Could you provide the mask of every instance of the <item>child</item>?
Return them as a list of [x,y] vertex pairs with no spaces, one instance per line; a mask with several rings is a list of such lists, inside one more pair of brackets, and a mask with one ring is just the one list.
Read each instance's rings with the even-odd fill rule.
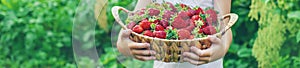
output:
[[[211,47],[205,50],[201,50],[195,47],[191,47],[191,52],[184,52],[183,55],[183,60],[187,62],[181,63],[167,63],[159,61],[154,61],[154,68],[193,68],[197,67],[212,68],[223,68],[223,58],[227,51],[231,43],[232,39],[232,34],[231,30],[228,30],[222,37],[221,39],[214,36],[208,36],[208,40],[212,43]],[[140,43],[134,42],[129,39],[129,36],[131,32],[131,30],[121,30],[117,43],[117,47],[122,54],[126,55],[131,56],[139,60],[146,61],[156,59],[153,55],[157,54],[153,50],[149,50],[151,44],[147,43]],[[210,7],[219,8],[220,15],[224,15],[230,13],[231,0],[165,0],[163,1],[174,3],[172,4],[181,3],[186,4],[191,7],[198,6],[202,8]],[[161,0],[138,0],[135,10],[140,9],[151,3],[156,2],[154,3],[159,3],[164,2]],[[222,23],[226,24],[228,21],[226,18]],[[144,49],[149,49],[147,50],[142,50]]]

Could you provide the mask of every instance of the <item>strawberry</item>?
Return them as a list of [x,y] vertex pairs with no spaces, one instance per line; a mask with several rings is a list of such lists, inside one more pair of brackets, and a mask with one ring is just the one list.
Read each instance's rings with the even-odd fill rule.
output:
[[211,26],[208,26],[204,28],[203,29],[204,34],[209,35],[211,35],[216,33],[216,31],[215,27]]
[[189,17],[187,13],[189,12],[183,11],[182,11],[178,13],[178,17],[180,17],[185,20],[188,19],[189,19]]
[[146,30],[145,32],[144,30],[144,35],[151,37],[154,37],[154,35],[152,31],[150,30]]
[[194,17],[193,15],[191,19],[194,21],[201,19],[200,18],[200,16],[198,15],[194,15]]
[[187,15],[190,17],[191,17],[197,12],[194,10],[190,9],[187,11]]
[[143,11],[147,10],[146,9],[145,7],[140,9]]
[[164,28],[165,26],[165,28],[169,26],[169,22],[167,20],[163,19],[162,19],[159,24],[161,24]]
[[160,10],[154,9],[155,8],[150,8],[148,11],[150,16],[156,16],[160,14]]
[[196,26],[191,20],[189,25],[190,26],[188,26],[185,28],[183,28],[189,31],[192,31]]
[[150,29],[151,22],[148,21],[148,19],[143,19],[139,24],[142,28],[146,30],[149,29]]
[[133,27],[132,30],[137,33],[141,33],[145,30],[139,25],[137,25]]
[[198,33],[200,34],[203,33],[203,29],[199,29]]
[[173,9],[170,11],[174,12],[177,12],[177,8],[175,8],[175,7],[172,3],[168,2],[165,3],[169,5],[169,8]]
[[216,11],[211,8],[207,10],[206,9],[205,13],[208,14],[209,17],[206,18],[206,21],[209,25],[216,24],[217,20],[217,13],[215,12]]
[[135,22],[131,21],[127,26],[128,29],[132,29],[136,24]]
[[204,14],[203,9],[199,7],[197,9],[196,7],[195,15]]
[[192,9],[190,7],[185,4],[180,4],[181,8],[183,8]]
[[171,25],[175,28],[177,28],[178,29],[187,27],[189,24],[190,23],[185,23],[187,22],[180,17],[176,17],[176,19],[175,17]]
[[156,24],[155,30],[158,31],[164,31],[164,27],[158,24],[157,26]]
[[153,23],[157,24],[158,23],[161,21],[158,19],[156,19],[156,21],[155,19]]
[[166,37],[166,32],[164,31],[155,31],[153,32],[155,37],[165,39]]
[[194,39],[194,35],[192,35],[188,38],[190,39]]
[[163,19],[169,20],[174,13],[174,12],[168,10],[166,11],[165,11],[163,15]]
[[203,22],[203,26],[202,24],[201,28],[202,29],[208,26],[206,22]]
[[181,8],[184,8],[188,6],[184,4],[180,4]]
[[136,11],[136,14],[141,15],[145,14],[145,12],[146,8],[142,8],[142,9]]
[[190,33],[191,35],[190,31],[183,29],[181,29],[179,30],[178,31],[179,38],[180,40],[185,39],[189,39],[190,37]]

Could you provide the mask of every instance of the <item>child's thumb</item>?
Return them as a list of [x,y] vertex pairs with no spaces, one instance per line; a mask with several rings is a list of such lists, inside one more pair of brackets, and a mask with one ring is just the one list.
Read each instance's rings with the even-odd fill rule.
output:
[[221,40],[215,36],[208,36],[208,40],[213,43],[221,43]]
[[130,35],[132,31],[129,29],[125,29],[127,30],[123,30],[121,31],[122,35],[121,34],[122,38],[128,38]]

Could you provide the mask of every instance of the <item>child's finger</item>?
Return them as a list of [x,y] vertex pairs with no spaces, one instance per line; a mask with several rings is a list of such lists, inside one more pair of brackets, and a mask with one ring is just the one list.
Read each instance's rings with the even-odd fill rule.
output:
[[155,60],[156,58],[157,57],[151,56],[143,56],[135,55],[135,58],[142,61]]
[[193,53],[189,52],[185,52],[184,51],[183,56],[191,59],[196,60],[198,61],[200,57]]
[[183,61],[185,61],[198,66],[199,65],[206,64],[206,62],[204,61],[196,61],[189,58],[183,58]]
[[136,55],[149,56],[157,54],[154,52],[156,51],[150,50],[131,50],[131,54]]
[[210,48],[205,50],[201,50],[193,46],[191,47],[191,51],[197,54],[198,56],[203,57],[207,57],[211,56],[212,51],[211,50],[213,49]]
[[147,48],[145,49],[150,48],[150,44],[148,43],[137,43],[133,42],[127,46],[131,49],[144,49]]

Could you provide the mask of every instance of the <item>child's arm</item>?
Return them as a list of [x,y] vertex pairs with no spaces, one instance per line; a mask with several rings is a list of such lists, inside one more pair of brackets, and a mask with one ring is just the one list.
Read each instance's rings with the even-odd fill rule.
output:
[[[122,54],[127,56],[131,56],[139,60],[145,61],[147,60],[151,60],[155,59],[154,54],[155,56],[155,51],[151,50],[149,50],[150,48],[150,44],[148,43],[141,43],[133,42],[133,41],[129,39],[130,34],[132,31],[130,29],[126,30],[121,29],[121,30],[118,37],[117,43],[117,47],[120,53],[122,53]],[[152,1],[150,0],[138,0],[137,4],[135,8],[135,10],[141,9],[142,8],[147,6],[145,5],[147,5]]]
[[[223,57],[227,53],[228,49],[229,48],[232,41],[232,34],[231,30],[228,30],[222,37],[222,39],[220,39],[214,36],[209,36],[208,39],[212,44],[213,45],[209,48],[205,50],[201,50],[195,47],[191,47],[191,51],[193,52],[184,52],[183,55],[184,56],[183,60],[191,63],[192,64],[196,65],[200,65],[208,63],[219,59]],[[218,6],[219,6],[220,11],[221,15],[224,15],[230,13],[231,1],[232,0],[214,0],[215,4],[213,5]],[[223,22],[227,25],[228,19],[225,19]]]
[[[229,14],[230,13],[231,5],[231,0],[214,0],[215,4],[213,5],[218,6],[219,6],[221,13],[221,15]],[[232,40],[232,32],[230,28],[224,35],[222,38],[222,40],[224,40],[225,47],[225,51],[227,52],[231,44]],[[228,18],[223,21],[226,25],[227,24],[229,19]]]

